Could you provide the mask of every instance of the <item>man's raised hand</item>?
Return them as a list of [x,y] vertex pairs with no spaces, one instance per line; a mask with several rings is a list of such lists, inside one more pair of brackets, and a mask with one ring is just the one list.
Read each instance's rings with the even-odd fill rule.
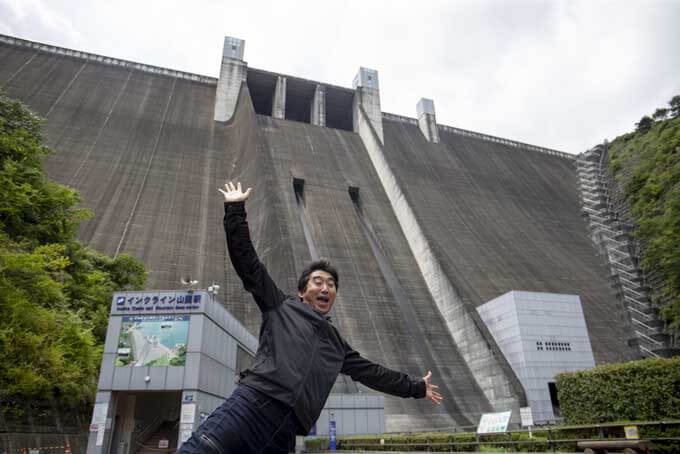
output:
[[225,184],[225,190],[218,188],[219,191],[223,194],[225,198],[225,202],[238,202],[247,200],[252,192],[252,188],[248,188],[245,192],[242,191],[242,187],[240,181],[235,185],[230,181]]
[[443,399],[443,396],[437,392],[438,386],[428,383],[432,375],[431,371],[428,371],[428,374],[422,379],[425,381],[426,389],[426,399],[433,401],[435,404],[439,405]]

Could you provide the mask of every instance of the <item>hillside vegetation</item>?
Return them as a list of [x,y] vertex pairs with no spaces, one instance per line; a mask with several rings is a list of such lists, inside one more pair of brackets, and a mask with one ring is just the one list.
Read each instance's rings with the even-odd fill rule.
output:
[[80,199],[76,191],[47,180],[41,162],[51,151],[43,145],[40,130],[42,121],[20,103],[0,94],[0,315],[0,407],[4,421],[26,422],[46,403],[61,408],[87,408],[94,397],[112,293],[118,290],[143,288],[146,278],[144,266],[138,260],[126,255],[111,258],[86,247],[75,239],[80,222],[91,217],[92,213],[79,207]]
[[644,116],[636,125],[635,131],[616,138],[609,146],[610,168],[616,180],[622,187],[625,197],[631,208],[631,215],[636,226],[634,233],[642,245],[642,266],[648,273],[660,276],[664,286],[660,289],[662,315],[676,335],[680,330],[680,94],[669,102],[670,108],[660,108],[651,116]]

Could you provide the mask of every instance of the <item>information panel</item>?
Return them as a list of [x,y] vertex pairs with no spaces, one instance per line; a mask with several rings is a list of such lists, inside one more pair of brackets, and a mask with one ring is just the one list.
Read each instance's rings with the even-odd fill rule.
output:
[[502,433],[507,431],[507,427],[511,416],[512,411],[505,411],[507,412],[489,413],[482,414],[477,431],[478,434],[493,433]]
[[186,359],[186,346],[188,337],[189,315],[173,315],[148,315],[126,316],[122,317],[122,321],[117,351],[116,366],[122,367],[157,366],[184,366]]

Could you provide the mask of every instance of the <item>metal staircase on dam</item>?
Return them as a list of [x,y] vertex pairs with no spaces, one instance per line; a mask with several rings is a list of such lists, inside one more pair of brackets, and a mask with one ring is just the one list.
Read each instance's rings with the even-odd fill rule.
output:
[[603,147],[597,147],[579,155],[575,162],[582,208],[581,213],[587,221],[591,232],[591,238],[599,250],[607,256],[610,272],[610,279],[619,299],[627,311],[633,336],[629,339],[629,343],[637,345],[642,355],[646,357],[660,357],[667,356],[671,350],[671,338],[664,330],[664,322],[660,319],[657,305],[652,301],[651,290],[641,269],[637,265],[639,258],[634,253],[629,234],[621,224],[615,206],[615,194],[611,195],[611,176],[606,169],[606,153]]

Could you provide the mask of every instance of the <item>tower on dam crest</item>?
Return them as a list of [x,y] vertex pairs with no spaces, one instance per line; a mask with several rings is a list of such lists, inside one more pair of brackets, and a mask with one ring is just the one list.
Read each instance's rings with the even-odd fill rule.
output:
[[433,100],[425,98],[421,98],[417,104],[417,108],[418,124],[421,131],[425,137],[429,142],[436,143],[440,143],[439,135],[437,127],[434,104]]
[[229,121],[233,115],[241,85],[246,80],[247,72],[247,63],[243,61],[245,45],[245,41],[237,38],[225,36],[223,50],[222,62],[215,97],[215,102],[214,121]]
[[359,116],[358,110],[362,109],[366,114],[381,143],[384,143],[382,120],[382,113],[380,103],[380,95],[378,74],[377,70],[361,67],[358,72],[353,81],[353,87],[356,91],[355,95],[353,112],[354,124],[354,131],[358,133],[359,127],[357,123]]

